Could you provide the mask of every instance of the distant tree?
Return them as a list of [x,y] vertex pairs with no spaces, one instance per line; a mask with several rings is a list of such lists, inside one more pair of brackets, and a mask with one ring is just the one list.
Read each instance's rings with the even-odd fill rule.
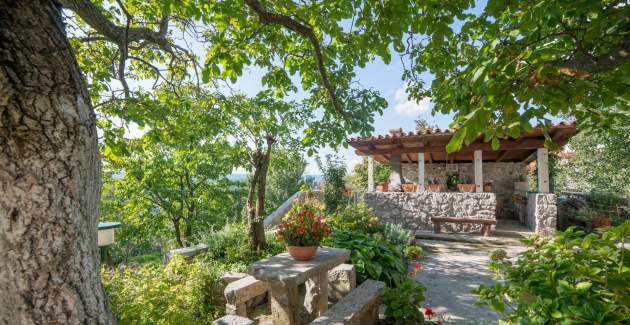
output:
[[250,227],[251,250],[260,251],[265,247],[265,238],[263,222],[266,215],[265,204],[269,166],[274,149],[285,148],[292,148],[297,151],[302,145],[296,134],[312,117],[311,112],[292,102],[285,102],[274,99],[269,92],[263,91],[253,98],[249,98],[239,95],[226,98],[223,102],[225,114],[233,125],[232,135],[236,140],[235,146],[240,153],[239,157],[246,157],[246,159],[239,159],[239,165],[251,172],[248,180],[247,211]]
[[552,183],[555,192],[569,191],[584,192],[592,191],[601,192],[608,192],[630,198],[630,127],[625,127],[613,134],[603,131],[583,132],[578,134],[569,140],[568,147],[574,154],[568,159],[561,159],[557,155],[553,157],[552,171]]
[[435,128],[438,126],[434,125],[430,125],[427,120],[419,116],[418,117],[415,121],[416,129],[416,131],[421,132],[422,132],[428,129]]
[[326,212],[333,213],[337,211],[344,203],[345,199],[343,193],[345,190],[345,183],[344,179],[346,174],[346,165],[340,157],[328,154],[323,162],[319,156],[315,159],[323,175],[324,181],[323,198],[326,208]]
[[[362,161],[354,166],[352,174],[347,176],[348,182],[354,190],[366,190],[368,185],[368,161],[366,157]],[[375,184],[381,182],[389,182],[390,167],[380,163],[374,160],[374,180]]]
[[296,150],[284,150],[280,149],[274,151],[271,157],[270,162],[268,175],[265,206],[270,211],[274,210],[287,200],[292,195],[300,190],[300,187],[304,181],[303,178],[305,169],[307,164],[305,160],[302,156],[302,153]]
[[[429,37],[410,36],[404,55],[410,58],[411,64],[406,70],[405,77],[409,85],[407,92],[417,100],[430,96],[435,105],[434,111],[446,114],[455,113],[452,126],[459,128],[446,149],[452,152],[475,140],[482,132],[495,148],[499,146],[499,138],[518,136],[521,132],[531,130],[530,119],[549,125],[548,116],[568,115],[576,118],[580,129],[614,129],[630,123],[630,54],[630,21],[628,17],[630,8],[625,1],[595,1],[589,0],[567,1],[544,0],[535,2],[522,1],[489,0],[480,15],[471,14],[470,9],[481,2],[469,1],[454,1],[433,16],[427,15],[416,22],[421,33],[428,30]],[[418,74],[428,72],[436,77],[427,87]],[[461,29],[453,24],[455,19],[462,21]]]
[[[105,158],[104,168],[108,173],[121,175],[120,179],[108,178],[108,187],[113,187],[112,195],[104,196],[104,200],[115,199],[124,200],[124,207],[116,212],[132,225],[144,227],[142,232],[153,231],[157,234],[163,234],[168,230],[178,247],[190,246],[195,233],[225,222],[226,214],[223,210],[231,195],[231,184],[226,178],[235,166],[234,151],[223,131],[227,126],[226,121],[219,115],[218,102],[214,96],[206,93],[189,93],[189,97],[175,96],[165,87],[154,95],[138,103],[135,114],[141,115],[148,128],[143,137],[102,144],[102,151]],[[185,94],[186,89],[180,89],[181,95]]]

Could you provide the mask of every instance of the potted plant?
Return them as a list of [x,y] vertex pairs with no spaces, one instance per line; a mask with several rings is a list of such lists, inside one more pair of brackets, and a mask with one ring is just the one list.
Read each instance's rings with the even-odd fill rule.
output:
[[388,182],[379,182],[377,186],[377,191],[380,192],[388,192]]
[[484,182],[483,188],[483,192],[493,192],[493,182],[491,181],[486,181],[488,182]]
[[404,183],[406,184],[402,184],[403,191],[406,192],[415,192],[417,188],[416,184],[412,183]]
[[469,179],[465,177],[461,178],[457,177],[457,189],[461,192],[466,192],[470,193],[475,191],[475,185],[474,183],[470,183]]
[[439,183],[437,179],[433,178],[432,178],[428,180],[427,186],[427,190],[430,192],[441,192],[442,188],[440,183]]
[[297,201],[284,218],[275,234],[277,239],[286,243],[289,254],[296,260],[306,261],[312,259],[315,255],[322,239],[330,235],[331,231],[330,227],[324,222],[320,209],[316,207],[313,203]]

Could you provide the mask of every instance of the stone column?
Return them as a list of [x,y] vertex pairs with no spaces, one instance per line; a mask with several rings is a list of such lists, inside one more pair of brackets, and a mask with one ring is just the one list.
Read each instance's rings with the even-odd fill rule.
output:
[[537,165],[538,187],[538,192],[543,193],[549,193],[549,178],[548,155],[548,150],[545,148],[537,148]]
[[297,286],[287,287],[283,287],[271,286],[270,302],[273,322],[273,324],[279,324],[296,325],[300,323],[300,313],[302,310],[303,306],[299,305],[298,290]]
[[480,150],[475,150],[474,153],[474,174],[475,190],[478,194],[479,193],[483,192],[483,184],[482,155],[482,151]]
[[403,181],[402,174],[401,155],[391,155],[390,162],[390,176],[389,191],[396,192],[402,192],[402,185]]
[[368,182],[367,191],[370,192],[374,192],[374,165],[373,158],[370,154],[370,156],[368,156],[368,171],[367,169],[368,177]]
[[418,153],[418,184],[417,191],[420,192],[425,192],[425,181],[424,183],[425,175],[425,171],[424,154],[425,153],[422,152]]

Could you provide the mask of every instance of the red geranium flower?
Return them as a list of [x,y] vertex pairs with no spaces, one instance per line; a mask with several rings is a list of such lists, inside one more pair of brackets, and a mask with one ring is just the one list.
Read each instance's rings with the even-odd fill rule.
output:
[[415,266],[415,270],[416,272],[420,272],[421,270],[421,265],[420,263],[416,263]]
[[424,313],[426,316],[430,316],[434,315],[434,311],[433,313],[432,309],[428,308],[427,307]]

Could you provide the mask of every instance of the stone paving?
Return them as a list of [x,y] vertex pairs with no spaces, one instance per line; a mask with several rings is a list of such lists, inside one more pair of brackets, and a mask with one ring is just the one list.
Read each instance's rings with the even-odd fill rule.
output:
[[427,288],[425,304],[437,314],[443,316],[449,323],[460,324],[497,324],[499,315],[487,308],[473,306],[478,297],[470,292],[481,284],[491,284],[493,274],[488,270],[489,254],[500,247],[508,252],[509,257],[513,257],[525,248],[521,246],[511,246],[490,244],[452,242],[420,239],[417,242],[429,251],[429,255],[421,261],[422,270],[415,278]]

